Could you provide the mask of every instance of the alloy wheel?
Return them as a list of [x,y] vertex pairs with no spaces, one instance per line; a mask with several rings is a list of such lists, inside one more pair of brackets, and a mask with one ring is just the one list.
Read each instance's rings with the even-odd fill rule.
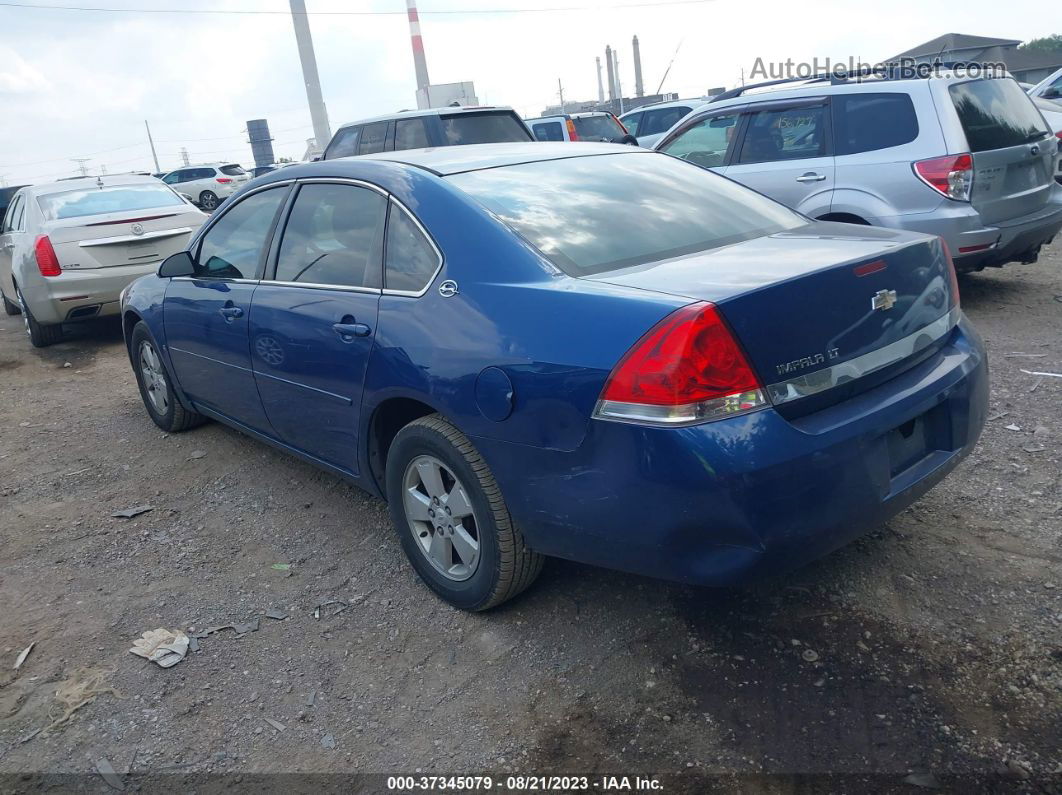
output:
[[16,286],[16,297],[20,307],[23,319],[25,331],[28,336],[32,337],[32,331],[30,325],[28,310],[20,288]]
[[156,351],[151,343],[146,340],[140,343],[139,353],[140,368],[146,395],[152,406],[160,416],[165,416],[169,410],[170,402],[168,384],[162,364]]
[[467,490],[449,467],[436,457],[429,455],[419,455],[409,463],[404,473],[402,495],[404,511],[409,528],[417,542],[417,547],[434,568],[451,581],[464,581],[474,576],[480,561],[480,543],[479,526]]

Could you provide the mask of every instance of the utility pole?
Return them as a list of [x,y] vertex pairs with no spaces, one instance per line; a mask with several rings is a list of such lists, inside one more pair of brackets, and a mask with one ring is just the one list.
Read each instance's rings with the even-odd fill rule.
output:
[[155,173],[161,172],[157,155],[153,141],[149,125],[147,120],[145,120],[145,126],[155,166]]
[[562,114],[566,113],[563,88],[562,83],[560,78],[558,78],[559,96]]
[[290,0],[290,5],[309,108],[314,131],[315,145],[319,152],[324,150],[331,138],[331,133],[326,109],[323,99],[314,48],[304,0]]
[[190,159],[186,147],[181,147],[179,154],[182,160],[183,165],[187,167],[190,165]]
[[82,176],[88,176],[88,168],[86,164],[88,162],[90,162],[91,158],[70,158],[71,161],[77,163],[79,169]]

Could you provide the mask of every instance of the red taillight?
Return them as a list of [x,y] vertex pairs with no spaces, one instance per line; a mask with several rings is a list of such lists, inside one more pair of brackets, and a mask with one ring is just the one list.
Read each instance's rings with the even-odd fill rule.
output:
[[947,264],[949,273],[952,302],[953,308],[958,309],[960,306],[960,295],[956,269],[947,244],[942,237],[940,240]]
[[723,418],[766,406],[767,401],[760,384],[739,345],[714,305],[700,301],[673,312],[642,337],[624,356],[611,373],[595,410],[595,417],[648,424],[681,425]]
[[969,201],[973,182],[973,161],[970,153],[952,155],[914,162],[913,167],[916,174],[928,185],[948,198],[959,201]]
[[62,272],[60,265],[53,246],[48,236],[41,236],[37,238],[35,245],[35,256],[38,268],[42,276],[49,277],[59,276]]
[[1059,131],[1055,133],[1056,137],[1060,139],[1060,146],[1062,146],[1062,130]]
[[573,120],[567,118],[566,122],[566,126],[569,136],[570,141],[578,141],[579,139]]
[[218,183],[225,184],[230,183],[233,181],[231,178],[225,177],[217,177],[216,180]]

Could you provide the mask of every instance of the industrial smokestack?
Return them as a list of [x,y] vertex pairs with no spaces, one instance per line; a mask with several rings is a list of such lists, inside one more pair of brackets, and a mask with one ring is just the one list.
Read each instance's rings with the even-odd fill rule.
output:
[[632,43],[635,77],[635,89],[637,97],[644,97],[644,91],[640,53],[639,41],[637,35],[634,35]]
[[430,83],[428,75],[423,43],[415,0],[407,0],[407,9],[415,68],[418,89],[426,89]]
[[304,0],[290,0],[290,5],[313,128],[316,147],[320,152],[332,138],[326,109],[323,99],[312,40]]
[[604,103],[604,92],[602,78],[602,70],[600,57],[595,57],[596,64],[598,91],[598,99],[599,103]]
[[606,46],[605,54],[609,97],[610,102],[616,100],[616,87],[613,56],[611,46]]

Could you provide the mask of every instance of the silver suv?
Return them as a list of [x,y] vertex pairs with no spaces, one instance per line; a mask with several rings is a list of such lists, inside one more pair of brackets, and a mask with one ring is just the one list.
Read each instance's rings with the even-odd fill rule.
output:
[[814,218],[905,229],[939,235],[945,240],[959,270],[976,270],[1013,261],[1032,262],[1062,226],[1062,188],[1053,179],[1059,143],[1035,105],[1012,78],[969,79],[947,72],[929,78],[845,80],[827,77],[750,86],[729,92],[698,108],[667,132],[654,148],[719,172]]

